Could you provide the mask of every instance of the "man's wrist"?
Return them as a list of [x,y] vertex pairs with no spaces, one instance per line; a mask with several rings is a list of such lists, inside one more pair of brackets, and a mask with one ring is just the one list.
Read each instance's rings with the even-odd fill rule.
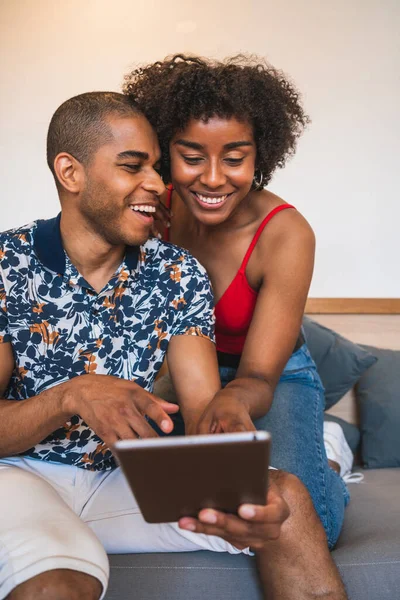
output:
[[77,408],[76,396],[76,392],[72,389],[71,382],[72,381],[68,381],[47,391],[54,392],[54,400],[58,413],[64,416],[68,419],[75,414],[79,412]]

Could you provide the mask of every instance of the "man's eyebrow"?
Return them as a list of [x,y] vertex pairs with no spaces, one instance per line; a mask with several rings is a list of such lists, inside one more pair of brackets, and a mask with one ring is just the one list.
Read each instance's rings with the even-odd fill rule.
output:
[[124,160],[122,159],[136,158],[144,160],[148,160],[150,155],[146,152],[139,151],[135,150],[128,150],[122,152],[117,155],[117,159]]

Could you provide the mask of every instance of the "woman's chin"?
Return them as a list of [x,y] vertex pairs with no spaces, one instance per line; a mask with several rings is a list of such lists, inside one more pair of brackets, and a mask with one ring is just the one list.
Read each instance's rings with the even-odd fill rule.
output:
[[221,224],[225,222],[229,217],[229,213],[224,211],[224,213],[220,212],[209,212],[205,213],[204,211],[195,210],[191,211],[193,216],[196,220],[204,225],[209,226],[216,226]]

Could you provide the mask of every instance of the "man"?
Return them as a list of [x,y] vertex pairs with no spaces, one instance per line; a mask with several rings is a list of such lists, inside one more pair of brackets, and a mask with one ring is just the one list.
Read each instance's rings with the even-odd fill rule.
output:
[[[148,237],[157,203],[164,187],[157,171],[160,154],[155,132],[133,102],[121,94],[98,92],[80,95],[65,102],[53,115],[48,134],[48,164],[55,178],[62,210],[58,218],[39,222],[0,235],[0,397],[0,479],[1,493],[0,506],[0,598],[31,600],[97,599],[104,597],[108,579],[107,552],[175,551],[205,549],[233,552],[255,550],[265,593],[269,590],[273,598],[314,598],[316,593],[337,590],[337,573],[328,553],[324,533],[306,491],[294,477],[278,472],[273,475],[266,506],[242,506],[239,517],[203,510],[197,519],[182,519],[179,524],[148,525],[144,520],[109,449],[117,439],[156,436],[146,417],[150,417],[165,434],[173,430],[171,416],[178,408],[151,395],[154,379],[166,353],[187,433],[196,431],[203,412],[220,388],[213,338],[212,294],[204,270],[191,256],[176,247]],[[249,414],[238,422],[234,415],[225,416],[225,430],[253,428]],[[291,590],[293,577],[300,578],[295,597]],[[346,598],[341,591],[330,598]]]

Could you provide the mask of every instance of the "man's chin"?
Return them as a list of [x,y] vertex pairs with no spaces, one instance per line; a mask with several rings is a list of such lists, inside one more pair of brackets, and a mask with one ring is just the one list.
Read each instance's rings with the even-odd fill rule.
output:
[[138,246],[142,245],[147,242],[151,234],[150,230],[146,233],[148,234],[138,235],[139,234],[133,235],[127,235],[125,238],[123,243],[127,246]]

